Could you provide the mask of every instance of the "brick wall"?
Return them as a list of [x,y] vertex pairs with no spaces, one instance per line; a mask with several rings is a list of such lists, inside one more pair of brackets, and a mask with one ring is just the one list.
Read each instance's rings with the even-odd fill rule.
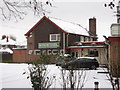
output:
[[109,52],[110,65],[111,65],[110,68],[111,66],[111,71],[113,76],[119,76],[120,78],[120,37],[109,37],[110,45],[109,49],[110,53]]
[[12,54],[8,53],[0,53],[0,60],[1,62],[5,62],[12,61]]
[[27,62],[27,52],[26,54],[27,50],[28,49],[13,49],[13,62]]

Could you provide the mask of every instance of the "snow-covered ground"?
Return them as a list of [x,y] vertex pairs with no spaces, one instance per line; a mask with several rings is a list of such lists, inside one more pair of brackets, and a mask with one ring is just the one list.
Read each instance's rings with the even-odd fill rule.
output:
[[[0,89],[3,88],[31,88],[31,84],[30,80],[26,78],[27,76],[28,75],[23,75],[23,72],[28,71],[28,65],[26,64],[14,64],[0,63]],[[94,82],[97,81],[99,82],[99,88],[112,88],[112,87],[109,80],[108,81],[108,76],[107,78],[106,74],[100,73],[97,72],[103,72],[105,71],[101,68],[96,69],[98,70],[88,70],[84,71],[86,72],[86,80],[83,88],[94,88]],[[60,67],[54,65],[54,64],[52,65],[48,65],[49,74],[51,75],[55,75],[56,77],[56,81],[55,81],[53,86],[52,84],[52,88],[59,88],[63,87],[61,85],[62,82],[60,80],[61,74]]]

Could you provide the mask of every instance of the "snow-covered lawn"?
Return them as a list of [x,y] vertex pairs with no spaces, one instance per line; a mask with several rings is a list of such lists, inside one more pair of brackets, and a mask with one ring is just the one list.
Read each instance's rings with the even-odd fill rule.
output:
[[[0,89],[3,88],[32,88],[31,85],[31,84],[30,80],[26,78],[27,76],[28,75],[23,75],[23,72],[28,71],[28,65],[26,64],[14,64],[0,63]],[[105,71],[101,68],[96,69],[98,70],[87,70],[85,71],[87,76],[86,77],[86,81],[84,85],[84,88],[94,88],[94,82],[97,81],[99,82],[99,88],[112,88],[111,84],[110,83],[110,82],[106,76],[106,74],[100,73],[97,72],[103,72]],[[61,67],[55,66],[53,63],[52,65],[48,65],[48,67],[50,75],[55,75],[57,80],[56,80],[52,86],[52,88],[59,88],[63,87],[61,85],[62,82],[60,81],[61,73],[60,69],[59,68]]]

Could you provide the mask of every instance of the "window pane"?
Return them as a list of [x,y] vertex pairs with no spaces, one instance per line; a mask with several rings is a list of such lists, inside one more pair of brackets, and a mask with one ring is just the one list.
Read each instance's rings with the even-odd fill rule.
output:
[[89,52],[89,56],[92,57],[98,57],[98,51],[93,49],[94,50],[90,50]]
[[50,41],[60,41],[60,34],[51,34],[50,37]]
[[57,35],[57,40],[60,41],[60,35]]
[[36,55],[40,55],[40,51],[36,51]]
[[56,35],[52,35],[51,38],[51,40],[56,40]]
[[59,53],[58,50],[53,50],[52,53],[54,55],[58,54]]
[[56,40],[56,35],[51,35],[51,40]]
[[48,50],[48,55],[49,55],[53,52],[51,50]]

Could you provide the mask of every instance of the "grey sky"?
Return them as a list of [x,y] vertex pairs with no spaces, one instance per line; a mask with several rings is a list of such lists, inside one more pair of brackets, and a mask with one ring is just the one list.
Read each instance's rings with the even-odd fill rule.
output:
[[[89,29],[88,24],[89,24],[88,22],[89,18],[95,17],[97,20],[97,33],[99,37],[99,41],[104,40],[103,35],[110,36],[110,28],[111,24],[116,22],[116,17],[114,15],[113,10],[108,9],[110,8],[106,8],[105,9],[104,4],[108,2],[104,2],[109,0],[100,0],[103,2],[98,2],[98,0],[93,0],[91,1],[93,2],[88,2],[88,0],[86,0],[84,2],[80,0],[76,2],[77,1],[68,2],[68,0],[66,2],[62,1],[58,2],[54,2],[57,0],[54,0],[53,4],[55,7],[47,9],[51,11],[51,13],[46,15],[49,16],[59,18],[67,21],[81,24],[84,27],[88,29]],[[41,18],[39,17],[34,16],[32,13],[28,13],[30,14],[24,17],[26,18],[24,20],[20,20],[18,23],[11,21],[2,21],[1,25],[2,25],[1,29],[0,30],[0,38],[1,36],[1,35],[6,34],[8,35],[11,34],[15,35],[19,41],[26,40],[26,38],[24,36],[25,33]],[[90,1],[92,0],[89,0]]]

